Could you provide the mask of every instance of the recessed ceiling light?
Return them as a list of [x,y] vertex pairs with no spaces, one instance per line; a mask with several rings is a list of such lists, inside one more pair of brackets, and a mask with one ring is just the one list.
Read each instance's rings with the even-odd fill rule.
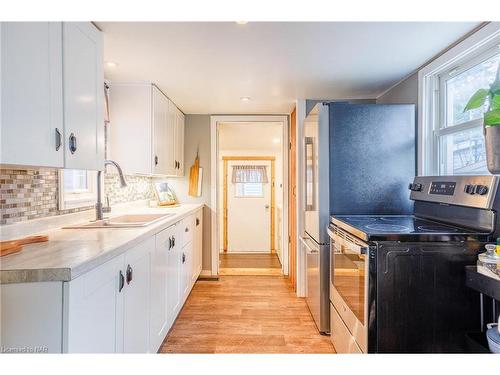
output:
[[108,67],[112,68],[116,68],[118,65],[117,63],[109,61],[108,61],[104,63],[106,64],[105,65]]
[[251,99],[251,98],[247,96],[242,96],[244,97],[240,97],[240,100],[246,102],[250,101]]
[[279,144],[280,143],[280,139],[278,138],[273,138],[272,141],[274,144]]
[[244,25],[248,23],[248,21],[234,21],[239,25]]

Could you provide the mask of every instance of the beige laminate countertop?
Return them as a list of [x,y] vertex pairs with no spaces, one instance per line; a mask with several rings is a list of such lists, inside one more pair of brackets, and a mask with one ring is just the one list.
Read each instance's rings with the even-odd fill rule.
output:
[[42,233],[49,235],[49,242],[24,245],[21,252],[5,256],[0,258],[0,284],[49,281],[69,281],[109,260],[182,219],[202,207],[202,204],[184,204],[173,208],[151,208],[145,207],[132,209],[126,213],[132,214],[143,213],[175,213],[173,215],[144,227],[127,228],[53,229]]

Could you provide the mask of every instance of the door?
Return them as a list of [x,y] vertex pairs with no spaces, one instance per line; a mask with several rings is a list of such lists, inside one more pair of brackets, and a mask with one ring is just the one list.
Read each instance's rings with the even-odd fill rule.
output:
[[175,161],[177,171],[176,176],[184,176],[184,134],[185,118],[183,114],[176,106],[174,111],[175,115]]
[[125,267],[125,281],[126,281],[124,298],[123,353],[147,353],[149,350],[149,321],[150,313],[149,309],[150,297],[150,258],[155,246],[155,239],[152,237],[128,251],[125,255],[124,263]]
[[319,231],[318,192],[318,118],[317,114],[311,113],[306,119],[304,123],[304,159],[305,199],[304,205],[305,211],[305,231],[319,243]]
[[152,169],[154,174],[166,175],[172,173],[173,145],[173,133],[169,133],[171,126],[169,122],[169,100],[156,86],[152,86],[153,114],[153,164]]
[[172,238],[172,246],[169,246],[167,262],[167,310],[169,325],[170,327],[173,323],[180,308],[180,291],[181,269],[181,254],[180,250],[181,244],[181,238],[179,235],[178,224],[176,224],[173,229]]
[[182,249],[181,256],[182,273],[181,278],[181,287],[182,303],[184,303],[190,292],[192,284],[193,257],[193,242],[191,241]]
[[67,338],[63,351],[70,353],[108,353],[121,352],[123,335],[123,298],[125,291],[125,276],[122,270],[124,259],[123,255],[113,259],[85,274],[65,284],[65,296],[67,296],[68,311],[66,315],[68,319],[67,324],[68,329]]
[[63,24],[63,74],[64,96],[65,156],[65,168],[75,169],[102,170],[104,166],[104,85],[103,62],[103,46],[101,33],[90,23],[67,22]]
[[[270,252],[271,202],[271,161],[265,160],[229,160],[227,171],[227,224],[228,252]],[[269,182],[259,183],[232,183],[233,169],[239,166],[265,166]]]
[[0,163],[7,164],[63,168],[64,164],[63,127],[62,56],[62,24],[58,22],[1,22],[0,27],[1,49],[1,121],[1,150]]
[[195,213],[194,218],[194,222],[193,229],[194,227],[193,239],[193,264],[192,279],[192,283],[196,282],[197,279],[201,272],[202,268],[202,256],[203,234],[202,226],[203,218],[203,209],[200,209]]
[[297,252],[297,220],[296,213],[297,198],[296,193],[297,189],[296,182],[296,158],[297,154],[296,135],[297,131],[296,124],[296,109],[294,109],[290,116],[289,131],[290,144],[288,162],[289,160],[289,171],[288,198],[289,206],[288,210],[289,242],[289,275],[290,281],[293,287],[296,291]]
[[172,226],[155,235],[155,247],[151,257],[151,290],[150,331],[150,352],[157,352],[169,328],[167,308],[167,276],[168,254],[172,245],[172,237],[175,226]]

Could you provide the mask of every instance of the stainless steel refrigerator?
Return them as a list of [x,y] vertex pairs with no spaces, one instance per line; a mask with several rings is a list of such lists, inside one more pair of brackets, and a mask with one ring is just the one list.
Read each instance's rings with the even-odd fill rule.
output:
[[307,280],[306,301],[319,331],[326,334],[330,331],[329,310],[330,245],[327,230],[331,214],[409,214],[412,210],[412,204],[407,195],[407,184],[416,175],[415,140],[415,107],[410,104],[383,105],[373,104],[319,103],[312,109],[305,120],[303,145],[304,149],[304,234],[300,237],[302,254],[305,258]]

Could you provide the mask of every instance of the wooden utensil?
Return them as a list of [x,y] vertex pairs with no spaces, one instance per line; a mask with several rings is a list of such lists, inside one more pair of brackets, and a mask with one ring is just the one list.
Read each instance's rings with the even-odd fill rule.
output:
[[197,152],[197,154],[193,166],[191,166],[189,176],[189,190],[188,194],[195,197],[198,196],[198,190],[199,168],[199,156]]
[[34,243],[44,242],[48,241],[48,235],[37,235],[35,236],[30,236],[16,240],[2,241],[0,243],[0,256],[3,256],[15,253],[21,251],[23,245]]

